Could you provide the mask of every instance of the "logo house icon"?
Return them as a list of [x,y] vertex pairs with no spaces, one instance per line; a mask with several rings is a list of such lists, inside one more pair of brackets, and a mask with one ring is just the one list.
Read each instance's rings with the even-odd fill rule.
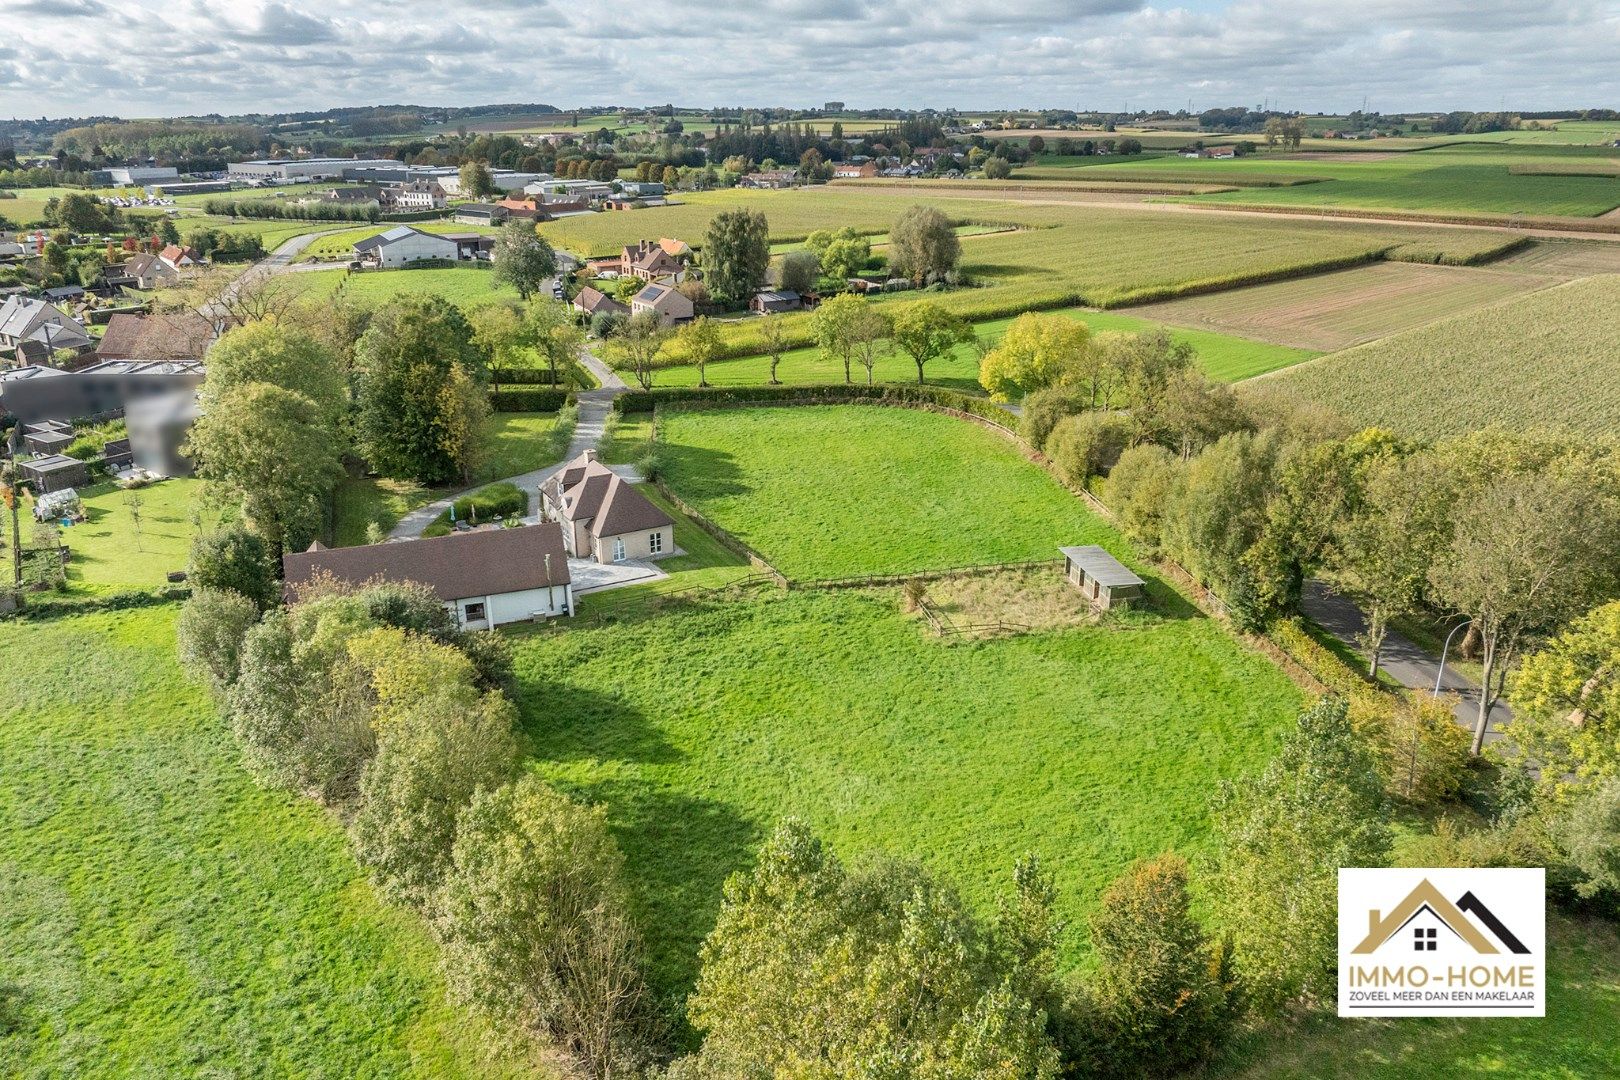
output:
[[1545,871],[1533,868],[1345,868],[1339,870],[1338,951],[1338,1012],[1344,1017],[1449,1016],[1540,1016],[1545,1014]]
[[[1351,951],[1353,955],[1370,955],[1397,940],[1407,929],[1411,949],[1417,953],[1437,951],[1441,930],[1449,932],[1481,955],[1497,955],[1503,952],[1524,955],[1530,951],[1472,891],[1465,891],[1455,903],[1448,899],[1426,877],[1385,917],[1375,908],[1368,911],[1368,933]],[[1489,934],[1483,932],[1468,918],[1473,915]]]

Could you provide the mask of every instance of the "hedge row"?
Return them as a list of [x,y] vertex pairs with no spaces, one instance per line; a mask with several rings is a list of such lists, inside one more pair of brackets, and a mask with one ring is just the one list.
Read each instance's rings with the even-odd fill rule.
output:
[[628,391],[615,398],[613,409],[620,414],[650,412],[659,407],[719,406],[786,403],[797,404],[831,404],[862,401],[907,405],[923,405],[966,413],[1006,427],[1013,421],[1011,413],[987,399],[932,386],[908,384],[840,384],[773,386],[694,387]]
[[1369,219],[1390,219],[1410,222],[1557,230],[1562,231],[1620,233],[1620,219],[1604,217],[1586,217],[1453,213],[1332,207],[1233,203],[1220,203],[1221,210]]
[[552,412],[560,410],[572,397],[571,393],[561,389],[541,388],[503,389],[490,392],[491,408],[497,412]]
[[491,382],[502,385],[530,386],[539,385],[554,385],[551,370],[543,368],[522,368],[516,369],[495,367],[491,371]]

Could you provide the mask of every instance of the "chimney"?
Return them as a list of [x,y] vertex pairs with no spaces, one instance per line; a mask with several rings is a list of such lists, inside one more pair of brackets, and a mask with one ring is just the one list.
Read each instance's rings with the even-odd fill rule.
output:
[[597,461],[597,451],[593,448],[587,448],[584,452],[584,457],[587,462],[593,462]]

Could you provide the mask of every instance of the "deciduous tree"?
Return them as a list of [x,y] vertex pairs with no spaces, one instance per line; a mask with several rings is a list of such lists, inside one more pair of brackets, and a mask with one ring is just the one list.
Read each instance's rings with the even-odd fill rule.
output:
[[950,220],[938,210],[931,207],[913,206],[902,213],[891,226],[889,252],[890,268],[895,274],[908,278],[917,286],[932,280],[941,280],[954,271],[960,258],[960,241]]
[[966,320],[930,301],[924,301],[904,307],[893,321],[893,337],[896,345],[911,358],[917,369],[917,381],[920,386],[924,380],[925,364],[948,354],[955,348],[972,340],[973,330]]
[[981,360],[979,380],[994,401],[1004,401],[1047,387],[1075,381],[1075,375],[1091,347],[1090,332],[1084,323],[1063,316],[1029,312],[1017,317],[1000,340]]
[[523,219],[514,219],[505,225],[496,239],[492,254],[494,284],[511,284],[524,302],[544,288],[547,282],[557,274],[558,262],[555,251],[547,241],[537,235],[533,224]]
[[770,260],[768,227],[764,213],[743,209],[720,212],[710,221],[702,250],[704,281],[712,298],[724,311],[742,307],[765,280]]
[[707,387],[706,376],[706,365],[718,356],[722,345],[721,331],[718,324],[705,317],[700,316],[680,328],[674,336],[672,347],[684,361],[696,367],[699,375],[698,387]]

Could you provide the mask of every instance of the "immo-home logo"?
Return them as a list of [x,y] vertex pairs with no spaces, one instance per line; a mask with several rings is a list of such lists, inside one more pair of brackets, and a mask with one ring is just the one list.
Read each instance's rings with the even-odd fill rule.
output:
[[1545,1010],[1544,869],[1380,869],[1340,868],[1338,894],[1339,1016],[1544,1016]]

